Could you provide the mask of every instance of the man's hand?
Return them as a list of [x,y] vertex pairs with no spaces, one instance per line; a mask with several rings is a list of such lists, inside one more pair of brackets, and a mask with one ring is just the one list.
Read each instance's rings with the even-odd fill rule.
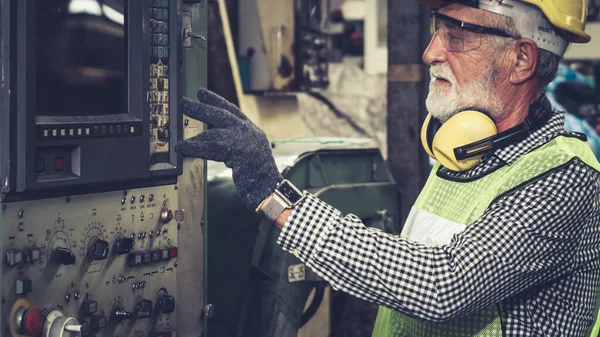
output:
[[279,172],[274,161],[270,144],[264,132],[251,122],[237,107],[211,91],[201,88],[197,93],[198,101],[194,101],[184,97],[180,102],[180,108],[185,115],[208,124],[210,129],[190,139],[181,141],[176,145],[175,150],[185,156],[193,157],[222,162],[233,171],[234,184],[248,207],[254,211],[262,201],[272,193],[277,184],[284,179]]

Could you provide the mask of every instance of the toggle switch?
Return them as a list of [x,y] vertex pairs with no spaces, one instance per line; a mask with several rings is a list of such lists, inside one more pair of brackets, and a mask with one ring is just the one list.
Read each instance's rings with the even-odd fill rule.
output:
[[122,309],[116,309],[111,316],[111,318],[113,318],[119,321],[126,319],[130,319],[132,316],[132,314]]

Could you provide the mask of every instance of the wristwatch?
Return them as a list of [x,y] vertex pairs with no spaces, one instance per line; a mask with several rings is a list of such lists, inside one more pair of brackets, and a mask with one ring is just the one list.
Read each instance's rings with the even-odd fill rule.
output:
[[283,180],[278,184],[273,193],[273,197],[262,206],[261,211],[271,222],[274,222],[284,210],[295,206],[305,198],[305,193],[303,193],[290,182],[287,180]]

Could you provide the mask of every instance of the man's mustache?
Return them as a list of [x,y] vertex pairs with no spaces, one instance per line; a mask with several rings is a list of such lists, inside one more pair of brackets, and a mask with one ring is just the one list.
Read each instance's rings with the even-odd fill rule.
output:
[[453,73],[452,72],[449,68],[450,67],[438,66],[431,66],[430,69],[430,76],[435,78],[440,79],[453,83],[455,82],[455,78]]

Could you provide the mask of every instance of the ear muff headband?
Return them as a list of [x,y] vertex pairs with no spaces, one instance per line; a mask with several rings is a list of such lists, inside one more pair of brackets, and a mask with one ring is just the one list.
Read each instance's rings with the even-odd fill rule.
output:
[[475,142],[454,149],[455,156],[458,161],[477,156],[503,148],[515,143],[519,142],[536,130],[542,127],[547,120],[551,117],[552,112],[549,100],[544,96],[539,100],[534,102],[530,108],[528,117],[525,118],[524,122],[514,127],[497,134]]

